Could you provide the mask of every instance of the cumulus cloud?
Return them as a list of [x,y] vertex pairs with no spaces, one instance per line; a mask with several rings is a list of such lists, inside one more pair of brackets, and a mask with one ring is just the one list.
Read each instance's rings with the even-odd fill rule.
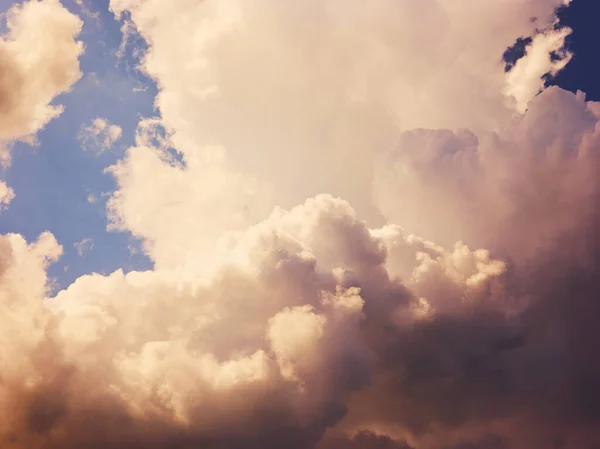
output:
[[[600,365],[597,361],[600,251],[598,239],[600,105],[554,87],[538,94],[541,76],[562,66],[549,52],[560,50],[567,31],[544,31],[510,73],[505,74],[501,54],[518,38],[552,26],[559,0],[501,1],[376,2],[332,1],[283,2],[111,0],[111,9],[135,26],[150,45],[142,66],[158,82],[160,117],[140,121],[135,143],[109,171],[118,184],[107,205],[112,229],[134,234],[154,263],[152,271],[85,275],[51,298],[46,268],[62,253],[57,241],[46,232],[32,245],[16,234],[0,237],[0,360],[4,367],[0,384],[0,440],[13,449],[125,448],[292,449],[512,449],[592,447],[600,443]],[[365,221],[372,195],[387,224]],[[313,189],[337,193],[313,195]]]
[[551,29],[537,35],[533,38],[523,58],[519,59],[508,75],[506,81],[505,94],[514,98],[517,103],[517,109],[521,112],[525,111],[530,100],[544,88],[544,75],[554,76],[567,65],[572,56],[564,47],[565,39],[572,31],[568,27]]
[[[97,441],[98,446],[129,447],[128,440],[156,448],[205,444],[209,447],[261,447],[272,444],[301,448],[314,447],[326,429],[346,415],[345,397],[370,383],[377,352],[378,316],[410,306],[412,296],[399,282],[386,275],[384,242],[372,234],[347,203],[329,196],[319,196],[288,212],[280,210],[259,225],[224,237],[229,256],[212,278],[186,278],[181,270],[160,270],[138,273],[84,276],[54,298],[44,300],[44,265],[60,253],[55,241],[45,234],[37,244],[27,246],[20,237],[8,237],[3,246],[5,300],[12,308],[8,319],[23,324],[19,332],[37,335],[24,340],[12,338],[10,326],[4,335],[9,354],[32,353],[47,347],[50,365],[27,360],[7,373],[1,388],[7,403],[15,403],[19,412],[0,427],[3,436],[19,447],[29,447],[37,442],[48,447],[76,447],[86,441]],[[465,279],[443,273],[435,281],[466,287]],[[22,282],[23,269],[41,272],[37,281]],[[20,294],[29,295],[25,305],[17,300]],[[486,284],[490,280],[482,276],[476,282]],[[414,253],[415,266],[422,264]],[[368,341],[372,332],[374,346]]]
[[356,0],[302,1],[293,6],[273,0],[256,1],[111,0],[111,9],[138,30],[150,45],[142,61],[142,68],[157,81],[159,92],[156,101],[164,126],[174,131],[173,142],[179,152],[196,155],[204,146],[226,147],[230,170],[250,174],[274,187],[275,203],[290,207],[317,193],[328,192],[347,199],[368,218],[379,218],[370,197],[372,155],[394,145],[400,130],[418,128],[467,128],[478,131],[504,125],[538,90],[543,70],[558,70],[558,62],[540,61],[542,51],[560,47],[565,32],[544,34],[552,43],[537,43],[515,74],[505,74],[502,53],[521,36],[529,36],[554,24],[554,11],[564,0],[509,0],[486,2],[475,0],[380,1],[367,3]]
[[503,252],[505,256],[520,257],[533,254],[557,241],[572,229],[593,219],[598,186],[597,176],[598,154],[592,149],[597,139],[598,104],[585,102],[583,93],[575,95],[552,87],[530,102],[528,112],[500,131],[487,133],[478,137],[468,131],[424,130],[403,133],[396,148],[382,155],[377,164],[375,190],[381,210],[394,222],[401,223],[409,232],[418,232],[428,238],[446,245],[458,240]]
[[109,200],[108,205],[112,230],[130,230],[135,237],[144,238],[145,250],[159,267],[170,267],[212,264],[213,254],[210,249],[216,238],[227,230],[241,230],[267,215],[271,204],[271,193],[265,185],[246,175],[228,170],[224,149],[219,147],[205,148],[186,154],[179,161],[170,150],[172,142],[157,120],[149,119],[141,122],[136,137],[136,146],[128,149],[124,158],[107,170],[116,177],[119,189]]
[[[593,326],[587,317],[596,315],[598,284],[594,274],[599,269],[597,233],[600,223],[597,211],[600,189],[598,178],[598,104],[585,102],[584,94],[575,95],[553,87],[530,103],[527,113],[502,131],[489,133],[477,138],[470,133],[428,130],[405,132],[398,146],[382,157],[377,170],[377,196],[387,217],[405,225],[409,243],[423,254],[419,257],[427,271],[413,270],[412,280],[424,280],[413,287],[413,292],[436,292],[439,298],[472,297],[463,289],[459,294],[438,282],[430,284],[440,270],[431,260],[439,260],[439,249],[429,241],[413,237],[409,232],[422,232],[431,240],[450,242],[460,238],[471,245],[484,245],[506,262],[489,261],[489,253],[478,251],[466,258],[460,244],[449,257],[445,272],[454,279],[453,269],[461,267],[468,269],[459,279],[481,279],[502,274],[503,283],[492,282],[483,291],[495,306],[483,315],[468,318],[450,307],[425,323],[418,337],[405,334],[390,351],[397,352],[404,377],[394,383],[399,400],[390,402],[390,387],[374,387],[371,406],[363,395],[356,398],[357,419],[375,423],[380,430],[387,419],[390,432],[405,436],[407,427],[420,445],[439,447],[442,428],[452,429],[443,437],[446,444],[493,433],[508,438],[507,447],[543,447],[549,443],[568,448],[597,441],[595,398],[600,385],[596,381],[599,372],[592,355],[596,348]],[[408,278],[407,259],[393,249],[407,247],[405,242],[394,243],[394,233],[384,229],[377,234],[392,245],[388,257],[389,270]],[[416,309],[430,314],[430,301]],[[469,267],[479,267],[479,273],[469,276]],[[504,322],[494,314],[501,310],[506,318]]]
[[5,141],[26,137],[34,134],[62,112],[61,105],[50,105],[51,101],[58,95],[69,90],[74,83],[81,77],[78,58],[83,49],[82,43],[74,39],[81,32],[82,23],[78,17],[70,13],[56,0],[36,0],[13,6],[7,13],[7,32],[0,42],[0,64],[2,64],[2,80],[0,80],[0,139]]
[[87,151],[94,152],[98,154],[102,153],[112,148],[117,141],[122,137],[122,129],[119,125],[112,124],[103,118],[95,118],[90,124],[82,126],[78,136],[78,139],[83,149]]
[[[370,230],[347,202],[322,194],[290,210],[275,210],[268,219],[246,230],[226,233],[216,244],[225,254],[210,276],[191,276],[182,268],[83,276],[53,299],[46,299],[44,266],[60,254],[60,248],[48,234],[31,246],[15,235],[3,239],[3,304],[11,308],[3,351],[24,361],[7,371],[3,395],[19,411],[0,428],[16,447],[76,447],[93,440],[101,447],[130,447],[132,441],[145,447],[207,447],[244,448],[274,445],[296,448],[411,447],[503,447],[540,447],[562,438],[568,448],[595,438],[594,412],[585,398],[597,388],[592,364],[594,324],[583,317],[595,309],[596,278],[585,270],[597,267],[597,246],[587,247],[594,265],[578,268],[566,254],[553,254],[560,268],[537,261],[534,268],[543,272],[510,273],[510,267],[484,250],[473,250],[461,243],[448,250],[393,225]],[[27,339],[15,339],[11,331],[17,324]],[[565,327],[564,313],[578,325]],[[566,287],[576,280],[581,283],[577,290]],[[571,237],[581,237],[576,226]],[[22,277],[27,270],[39,275]],[[546,250],[556,247],[546,241]]]

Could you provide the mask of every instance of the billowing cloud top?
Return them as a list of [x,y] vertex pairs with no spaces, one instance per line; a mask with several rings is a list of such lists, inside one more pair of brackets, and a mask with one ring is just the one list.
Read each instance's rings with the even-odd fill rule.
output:
[[[545,89],[541,76],[558,72],[571,58],[563,43],[569,31],[556,25],[555,10],[563,0],[313,1],[294,2],[223,0],[111,0],[110,8],[129,31],[136,29],[148,44],[140,66],[158,85],[158,117],[141,119],[133,146],[108,170],[118,183],[106,207],[111,229],[133,234],[154,263],[153,270],[84,275],[52,297],[46,268],[61,255],[62,247],[49,232],[30,244],[17,234],[0,236],[0,448],[25,449],[111,448],[304,449],[583,448],[600,444],[599,302],[600,105],[558,88]],[[99,118],[81,131],[88,142],[111,145],[122,133]],[[518,37],[533,35],[527,54],[506,74],[501,55]],[[60,5],[48,0],[28,3],[13,14],[40,7],[51,17]],[[80,23],[65,11],[66,22]]]

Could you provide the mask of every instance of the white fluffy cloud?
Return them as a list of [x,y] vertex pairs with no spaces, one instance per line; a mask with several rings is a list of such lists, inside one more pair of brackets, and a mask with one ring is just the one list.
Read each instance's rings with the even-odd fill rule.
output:
[[12,7],[7,14],[7,32],[0,42],[0,60],[3,68],[0,83],[1,94],[0,131],[0,139],[6,141],[33,135],[63,111],[61,105],[50,105],[51,101],[58,95],[69,90],[74,83],[81,77],[78,58],[83,49],[83,44],[75,39],[82,27],[82,21],[66,9],[56,0],[33,0]]
[[140,124],[135,146],[127,150],[125,158],[108,170],[116,177],[119,189],[111,198],[108,204],[113,229],[128,230],[138,237],[145,239],[145,250],[160,267],[172,267],[195,264],[206,266],[213,258],[212,247],[214,242],[224,231],[244,229],[250,224],[269,213],[269,192],[264,186],[248,176],[228,171],[223,149],[218,147],[199,149],[185,154],[181,163],[168,152],[169,138],[161,134],[159,124],[153,120],[145,120]]
[[[516,99],[516,109],[521,112],[525,111],[530,100],[544,88],[543,76],[547,74],[554,76],[567,65],[572,56],[564,49],[565,39],[571,32],[567,27],[558,29],[551,29],[539,34],[534,37],[523,58],[519,59],[508,75],[505,90],[505,94]],[[558,59],[553,59],[550,55],[554,55]]]
[[295,6],[275,1],[209,1],[111,0],[111,8],[116,14],[131,13],[133,24],[150,45],[142,66],[157,82],[160,90],[156,102],[166,127],[175,131],[173,142],[179,152],[197,154],[205,145],[225,147],[231,170],[250,174],[273,186],[276,204],[291,206],[323,191],[347,198],[362,213],[377,216],[370,197],[372,155],[395,144],[399,130],[417,128],[469,128],[477,131],[505,124],[513,114],[537,92],[543,68],[552,71],[560,62],[539,62],[539,53],[560,46],[565,33],[549,33],[553,45],[537,44],[518,69],[519,76],[505,74],[502,54],[519,36],[527,36],[554,23],[554,10],[563,0],[525,0],[490,2],[475,0],[416,1],[411,0],[370,2],[333,0],[296,2]]

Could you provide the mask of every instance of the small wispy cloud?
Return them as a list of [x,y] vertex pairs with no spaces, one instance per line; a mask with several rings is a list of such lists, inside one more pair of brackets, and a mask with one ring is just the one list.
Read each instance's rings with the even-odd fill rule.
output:
[[92,10],[87,4],[84,0],[75,0],[75,3],[80,7],[82,14],[90,18],[94,19],[94,20],[99,26],[100,22],[100,16],[99,12],[95,11]]
[[77,252],[77,253],[80,257],[84,256],[84,254],[90,251],[94,248],[94,243],[93,239],[89,238],[85,238],[80,241],[74,243],[73,246]]
[[95,152],[98,154],[102,153],[110,149],[122,136],[122,128],[119,126],[111,123],[107,120],[103,118],[96,118],[88,125],[83,126],[79,132],[78,139],[83,149],[87,151]]
[[8,186],[8,185],[1,181],[0,182],[0,210],[1,210],[5,209],[14,198],[15,196],[13,189]]

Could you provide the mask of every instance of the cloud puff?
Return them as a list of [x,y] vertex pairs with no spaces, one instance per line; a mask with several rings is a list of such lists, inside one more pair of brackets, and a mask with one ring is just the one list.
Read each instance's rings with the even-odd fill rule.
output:
[[567,65],[572,56],[564,47],[566,37],[573,31],[566,28],[553,28],[542,33],[537,34],[526,49],[524,57],[518,60],[507,76],[505,94],[514,98],[517,103],[516,107],[521,112],[525,111],[530,100],[544,89],[545,75],[554,76]]
[[13,200],[15,195],[13,189],[9,187],[6,183],[0,181],[0,210],[1,210],[7,207],[9,203]]
[[94,19],[98,25],[100,22],[100,14],[98,11],[94,11],[87,3],[87,1],[81,0],[75,0],[75,2],[79,7],[81,10],[82,14],[83,14],[91,19]]
[[62,112],[62,106],[49,104],[56,96],[69,90],[74,83],[81,77],[78,58],[83,49],[82,43],[74,40],[81,30],[82,23],[78,17],[70,13],[56,0],[27,1],[20,5],[13,6],[7,13],[7,32],[0,42],[0,64],[2,64],[2,78],[0,82],[0,139],[6,141],[33,135]]
[[[51,447],[76,447],[86,441],[115,448],[128,446],[130,441],[158,448],[174,445],[209,444],[213,447],[244,448],[276,444],[307,449],[317,443],[325,430],[346,415],[345,397],[370,383],[378,354],[377,331],[387,310],[397,311],[410,306],[412,294],[385,273],[386,244],[372,234],[347,203],[329,196],[319,196],[288,212],[280,210],[255,227],[225,236],[229,257],[211,278],[186,279],[184,270],[160,270],[138,273],[84,276],[54,298],[44,301],[44,266],[61,252],[48,234],[29,247],[18,237],[8,237],[3,246],[3,286],[7,292],[3,302],[12,312],[4,318],[13,323],[3,334],[6,354],[19,354],[23,365],[13,365],[0,389],[7,402],[18,412],[0,426],[0,434],[18,447],[28,447],[36,443]],[[431,283],[444,282],[467,288],[467,282],[445,270]],[[15,339],[11,333],[18,322],[28,339]],[[41,273],[23,283],[23,269]],[[46,359],[31,361],[45,347]],[[490,280],[481,276],[475,282],[485,284]],[[439,262],[444,267],[450,259],[442,257]],[[422,264],[413,252],[415,267]],[[431,295],[431,304],[440,302]]]
[[91,251],[94,247],[94,243],[93,239],[89,238],[85,238],[80,241],[74,243],[73,246],[80,257],[82,257],[86,252]]
[[89,151],[99,154],[112,148],[115,143],[122,137],[122,128],[117,125],[109,123],[105,118],[96,118],[88,125],[82,126],[78,136],[78,139],[83,149]]

